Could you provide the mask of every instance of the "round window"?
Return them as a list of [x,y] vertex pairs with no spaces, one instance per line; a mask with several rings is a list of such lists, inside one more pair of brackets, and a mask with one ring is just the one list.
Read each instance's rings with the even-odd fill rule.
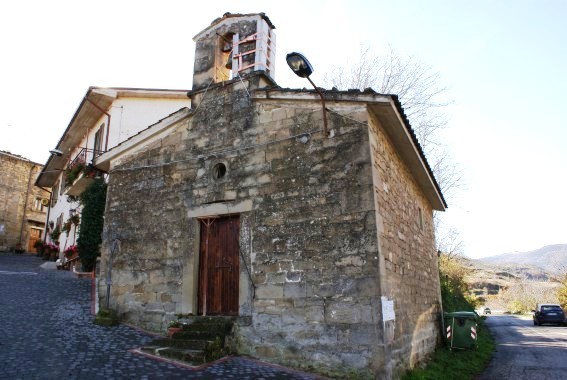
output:
[[213,172],[212,172],[214,180],[215,179],[220,179],[224,177],[226,173],[227,170],[225,164],[221,163],[217,163],[213,168]]

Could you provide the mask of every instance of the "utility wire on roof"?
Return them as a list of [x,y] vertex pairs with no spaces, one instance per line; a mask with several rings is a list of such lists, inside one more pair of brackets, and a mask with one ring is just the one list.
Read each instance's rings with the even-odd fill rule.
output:
[[129,171],[144,169],[155,168],[167,166],[174,164],[191,161],[205,159],[219,155],[234,152],[253,149],[259,147],[264,146],[268,146],[277,143],[306,136],[309,136],[316,133],[323,132],[323,129],[317,129],[280,139],[274,140],[261,144],[257,144],[241,147],[231,149],[221,150],[206,154],[200,154],[183,159],[151,165],[139,166],[138,167],[122,168],[111,170],[109,173]]
[[202,103],[205,98],[206,95],[209,88],[213,82],[213,80],[211,80],[207,86],[203,95],[201,99],[201,100],[198,105],[193,112],[195,114],[196,112],[200,107]]
[[[175,164],[192,161],[204,159],[223,154],[253,149],[260,147],[267,146],[282,142],[284,141],[296,139],[305,136],[310,136],[317,133],[322,133],[324,129],[320,128],[321,129],[315,129],[284,138],[272,140],[259,144],[252,144],[247,146],[224,149],[203,154],[194,155],[187,158],[154,164],[114,169],[109,172],[109,174],[119,172],[123,172],[163,167]],[[357,120],[335,111],[329,110],[331,112],[344,118],[368,127],[368,123]],[[308,112],[311,113],[318,113],[319,109]],[[282,103],[276,103],[280,105]]]
[[240,80],[240,81],[242,84],[248,96],[248,98],[251,98],[250,94],[247,88],[242,79],[242,77],[241,77],[239,72],[237,72],[237,76]]

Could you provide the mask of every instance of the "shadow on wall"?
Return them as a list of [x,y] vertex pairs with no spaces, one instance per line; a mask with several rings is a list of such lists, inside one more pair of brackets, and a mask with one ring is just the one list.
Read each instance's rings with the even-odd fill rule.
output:
[[415,366],[422,362],[432,354],[441,341],[441,322],[440,308],[439,303],[430,307],[420,315],[415,325],[414,331],[412,335],[411,346],[411,351],[409,357],[409,364],[410,368],[415,368]]

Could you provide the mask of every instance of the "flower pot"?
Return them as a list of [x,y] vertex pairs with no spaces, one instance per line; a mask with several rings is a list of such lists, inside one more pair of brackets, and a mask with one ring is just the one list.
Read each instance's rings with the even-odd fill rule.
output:
[[182,330],[182,327],[169,327],[167,331],[167,336],[171,338],[174,334]]

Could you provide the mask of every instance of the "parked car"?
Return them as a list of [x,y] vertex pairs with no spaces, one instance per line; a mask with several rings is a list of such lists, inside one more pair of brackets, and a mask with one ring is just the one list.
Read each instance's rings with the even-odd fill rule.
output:
[[485,309],[484,307],[483,314],[486,315],[491,314],[491,309],[487,307]]
[[534,325],[541,325],[547,323],[552,324],[563,325],[565,322],[565,314],[563,310],[560,305],[556,304],[538,304],[536,309],[532,310],[534,314],[533,315],[533,321]]

